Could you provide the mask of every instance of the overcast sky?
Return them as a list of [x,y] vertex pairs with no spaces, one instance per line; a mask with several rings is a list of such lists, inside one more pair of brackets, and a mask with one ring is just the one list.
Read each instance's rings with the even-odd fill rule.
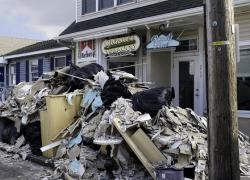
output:
[[43,40],[55,37],[61,32],[69,25],[75,20],[75,0],[0,0],[0,36],[7,36],[25,38],[40,40]]

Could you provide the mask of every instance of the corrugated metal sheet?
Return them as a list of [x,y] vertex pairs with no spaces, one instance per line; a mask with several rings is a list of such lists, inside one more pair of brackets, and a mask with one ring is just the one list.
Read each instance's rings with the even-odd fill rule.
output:
[[240,41],[250,40],[250,12],[246,13],[238,14],[235,15],[235,21],[238,25],[239,24],[240,37]]

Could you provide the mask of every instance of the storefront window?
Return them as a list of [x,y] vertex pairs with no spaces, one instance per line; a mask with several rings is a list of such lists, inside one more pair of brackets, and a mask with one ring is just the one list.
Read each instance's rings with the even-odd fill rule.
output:
[[135,63],[133,62],[108,62],[108,69],[113,70],[117,70],[124,71],[131,74],[135,75],[135,65],[134,67]]
[[237,63],[237,82],[238,100],[238,109],[241,110],[250,110],[250,49],[246,49],[248,50],[241,50],[240,53],[240,62]]
[[66,57],[64,56],[60,57],[55,57],[55,69],[60,69],[66,66]]
[[107,8],[115,6],[114,5],[114,0],[99,0],[99,8],[100,10],[103,9]]
[[82,0],[82,14],[90,13],[91,12],[95,12],[96,10],[96,0]]
[[38,60],[32,60],[34,61],[30,61],[30,76],[32,81],[35,81],[39,79],[38,66]]
[[128,3],[134,1],[132,0],[118,0],[117,3],[118,5]]
[[180,40],[180,45],[176,47],[176,52],[184,51],[188,51],[197,50],[198,48],[198,46],[197,39],[190,39],[188,40]]
[[95,58],[95,40],[91,40],[89,41],[83,41],[79,42],[78,47],[79,47],[78,51],[78,55],[79,59],[94,58]]
[[16,64],[10,64],[10,85],[16,85]]

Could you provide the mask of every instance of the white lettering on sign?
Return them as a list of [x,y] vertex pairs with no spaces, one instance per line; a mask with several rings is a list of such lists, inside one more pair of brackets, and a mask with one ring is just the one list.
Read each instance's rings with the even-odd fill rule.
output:
[[173,34],[171,33],[170,32],[167,36],[162,34],[160,35],[156,35],[151,38],[151,42],[147,45],[147,49],[158,49],[162,48],[175,47],[180,45],[181,44],[177,41],[173,39]]
[[109,57],[132,55],[133,54],[132,52],[136,51],[139,49],[140,45],[140,38],[136,35],[132,35],[130,36],[122,37],[103,41],[102,46],[102,52]]

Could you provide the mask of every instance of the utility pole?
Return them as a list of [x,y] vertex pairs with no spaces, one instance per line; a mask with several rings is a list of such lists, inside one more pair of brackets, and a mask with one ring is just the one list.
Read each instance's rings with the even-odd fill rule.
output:
[[207,0],[206,4],[207,8],[207,23],[208,27],[207,31],[208,43],[208,92],[209,92],[208,99],[209,108],[208,129],[209,164],[209,180],[240,180],[239,165],[238,132],[237,107],[237,94],[236,65],[235,52],[234,21],[234,17],[233,0]]

